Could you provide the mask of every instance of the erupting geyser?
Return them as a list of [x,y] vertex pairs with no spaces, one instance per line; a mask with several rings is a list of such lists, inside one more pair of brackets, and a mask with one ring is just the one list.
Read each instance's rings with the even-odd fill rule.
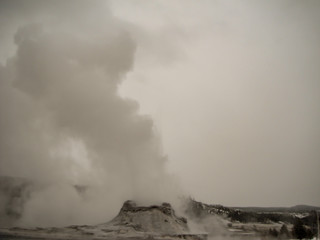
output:
[[195,240],[206,239],[207,235],[205,234],[195,234],[190,232],[186,219],[182,217],[177,217],[174,210],[169,203],[163,203],[162,205],[142,206],[138,206],[134,201],[126,201],[117,216],[111,222],[95,225],[77,225],[61,228],[42,228],[28,229],[22,228],[0,229],[0,235],[1,239],[10,239],[13,237],[19,237],[29,239],[36,239],[40,238],[51,239],[83,239],[83,237],[87,237],[97,239],[125,239],[129,238],[142,239],[193,239]]

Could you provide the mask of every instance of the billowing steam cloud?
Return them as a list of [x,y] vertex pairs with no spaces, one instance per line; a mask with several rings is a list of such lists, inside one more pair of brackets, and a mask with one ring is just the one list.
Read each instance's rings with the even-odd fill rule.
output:
[[[164,171],[164,158],[159,147],[158,140],[154,133],[152,120],[148,117],[137,114],[138,104],[134,101],[118,97],[118,86],[133,67],[136,44],[126,29],[127,25],[111,15],[103,2],[42,1],[28,2],[28,6],[22,6],[26,2],[3,1],[1,13],[3,18],[15,16],[17,28],[14,35],[15,54],[0,66],[0,175],[25,178],[35,183],[24,199],[22,214],[17,224],[44,226],[105,221],[116,213],[124,200],[131,199],[149,202],[167,200],[170,191],[167,186],[170,178]],[[0,214],[5,212],[2,208]]]

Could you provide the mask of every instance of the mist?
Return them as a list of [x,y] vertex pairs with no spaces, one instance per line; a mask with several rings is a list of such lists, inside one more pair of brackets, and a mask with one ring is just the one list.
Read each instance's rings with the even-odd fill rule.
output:
[[[136,43],[127,29],[131,27],[111,14],[106,1],[30,1],[26,2],[12,1],[1,1],[1,28],[14,33],[11,37],[12,43],[7,45],[2,57],[5,61],[0,67],[0,127],[1,131],[0,148],[0,175],[27,179],[33,183],[28,189],[28,198],[24,199],[22,215],[14,224],[28,226],[61,226],[69,224],[83,224],[104,222],[115,216],[125,200],[132,199],[144,204],[156,203],[169,200],[178,195],[174,180],[165,170],[166,157],[163,153],[152,119],[148,116],[138,114],[139,105],[136,101],[120,97],[118,93],[119,85],[133,68],[136,49]],[[7,36],[1,39],[4,43],[9,41]],[[6,57],[5,52],[12,56]]]
[[186,1],[181,5],[179,1],[163,2],[158,1],[139,5],[139,1],[128,5],[114,4],[114,14],[133,23],[138,23],[144,31],[136,37],[144,39],[144,44],[137,49],[137,59],[134,70],[128,74],[128,81],[122,82],[121,94],[137,99],[140,104],[140,112],[152,115],[162,137],[164,150],[169,156],[169,170],[179,176],[182,184],[190,195],[203,202],[223,204],[229,206],[292,206],[300,204],[320,205],[319,177],[320,161],[320,137],[319,118],[320,87],[319,82],[320,47],[319,14],[320,6],[318,1],[221,1]]
[[12,1],[1,0],[0,8],[0,175],[18,179],[13,185],[26,181],[21,200],[0,196],[0,215],[7,215],[6,205],[15,206],[17,218],[0,220],[13,226],[58,226],[106,222],[116,215],[124,201],[131,199],[143,204],[154,204],[166,201],[175,205],[179,196],[190,196],[200,201],[231,206],[292,206],[298,204],[320,205],[319,175],[320,163],[320,113],[319,109],[320,95],[320,47],[319,14],[320,6],[318,1],[200,1],[60,1]]

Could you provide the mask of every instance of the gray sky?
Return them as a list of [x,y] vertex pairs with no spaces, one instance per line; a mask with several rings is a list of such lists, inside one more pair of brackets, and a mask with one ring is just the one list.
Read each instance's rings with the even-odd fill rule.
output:
[[179,176],[182,184],[191,195],[202,201],[234,205],[288,206],[302,203],[320,205],[320,124],[320,3],[316,1],[184,1],[184,5],[177,1],[160,1],[147,4],[136,1],[121,3],[114,1],[114,14],[139,26],[140,30],[135,37],[143,44],[138,46],[135,66],[120,90],[122,94],[138,100],[141,107],[140,111],[152,115],[156,122],[157,129],[161,134],[164,151],[169,156],[168,169]]
[[[98,222],[114,215],[125,200],[135,199],[145,203],[171,201],[184,194],[205,202],[236,206],[289,206],[299,204],[320,205],[320,125],[320,27],[320,3],[316,1],[73,1],[3,1],[0,8],[0,99],[0,174],[34,179],[43,183],[27,202],[21,225],[55,225]],[[83,199],[77,195],[72,185],[92,186]],[[48,202],[53,196],[58,199],[48,207]]]

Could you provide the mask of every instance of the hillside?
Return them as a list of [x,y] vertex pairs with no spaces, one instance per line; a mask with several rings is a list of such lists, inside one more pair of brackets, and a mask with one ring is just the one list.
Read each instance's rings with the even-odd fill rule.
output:
[[294,229],[295,226],[300,225],[306,236],[311,237],[315,236],[317,232],[317,216],[316,211],[320,211],[320,208],[306,205],[300,205],[292,207],[274,208],[252,207],[227,207],[220,205],[202,203],[190,198],[186,200],[185,209],[186,214],[191,218],[195,219],[199,222],[204,222],[212,217],[219,219],[225,229],[234,234],[231,235],[253,235],[278,237],[283,234],[282,238],[288,238],[295,234]]

